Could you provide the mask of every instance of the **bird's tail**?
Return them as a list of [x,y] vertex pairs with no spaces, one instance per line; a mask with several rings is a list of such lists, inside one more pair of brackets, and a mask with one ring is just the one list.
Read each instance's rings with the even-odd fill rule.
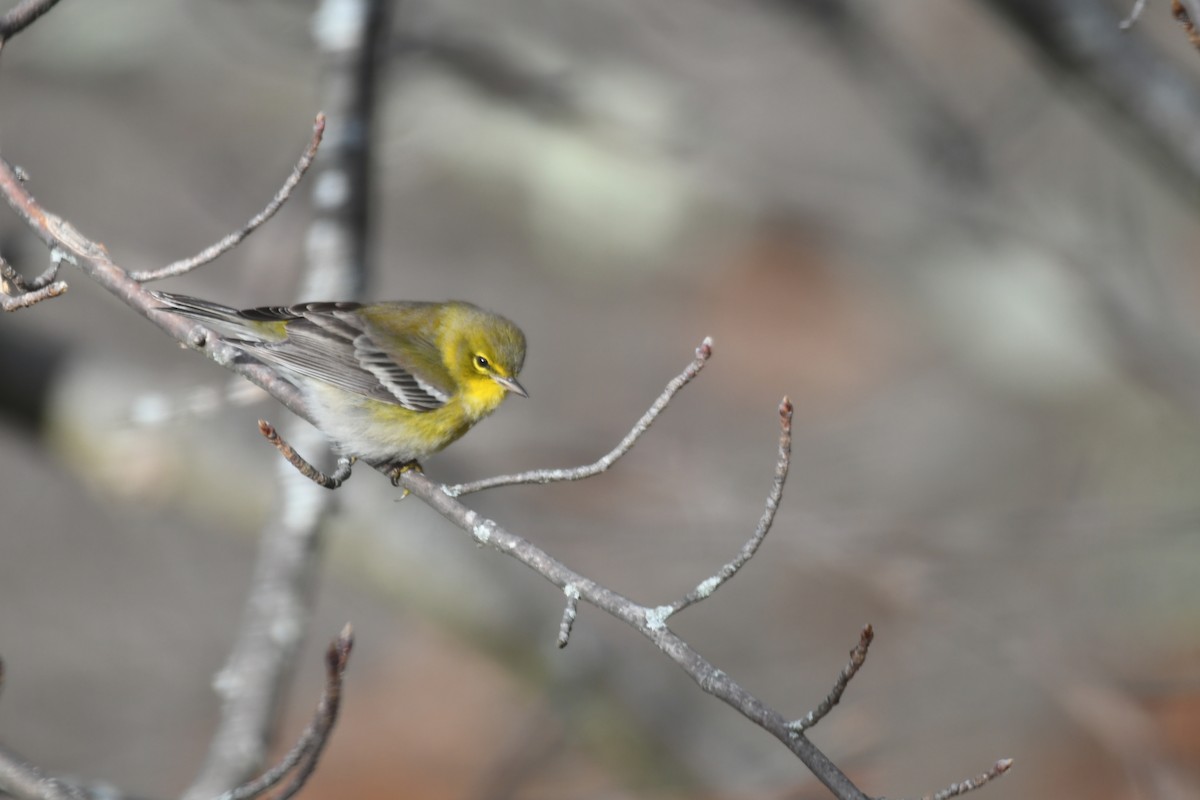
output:
[[209,301],[189,296],[158,291],[149,292],[162,304],[162,309],[200,320],[225,323],[227,325],[236,324],[240,316],[239,310]]

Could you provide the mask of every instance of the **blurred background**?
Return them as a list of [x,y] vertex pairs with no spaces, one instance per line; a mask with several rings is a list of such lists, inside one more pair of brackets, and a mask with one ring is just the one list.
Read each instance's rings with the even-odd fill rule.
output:
[[[779,397],[796,402],[794,466],[780,515],[758,558],[714,597],[671,624],[714,663],[774,707],[798,718],[823,697],[866,621],[878,632],[868,663],[812,738],[870,794],[921,795],[1013,757],[1016,770],[979,797],[1188,798],[1200,791],[1200,347],[1195,318],[1200,295],[1200,58],[1162,1],[1126,33],[1117,26],[1133,2],[1023,1],[406,0],[398,5],[381,112],[372,298],[468,299],[510,316],[528,335],[527,400],[515,399],[425,469],[447,483],[521,469],[587,463],[614,446],[707,334],[716,341],[713,361],[614,471],[579,484],[501,489],[467,502],[599,582],[649,605],[673,600],[727,561],[753,530],[773,474]],[[236,407],[147,427],[130,422],[147,405],[230,386],[226,372],[178,346],[71,270],[67,296],[0,319],[0,646],[6,667],[0,738],[41,766],[151,796],[177,795],[197,771],[219,707],[210,685],[232,642],[261,525],[272,509],[276,458],[253,424],[287,417],[276,406]],[[518,564],[482,548],[365,468],[340,492],[307,654],[288,701],[285,741],[302,729],[321,686],[321,651],[347,619],[359,633],[341,723],[305,797],[536,798],[818,798],[827,794],[780,744],[706,694],[632,631],[583,606],[569,648],[554,648],[562,594]],[[242,224],[274,193],[305,143],[318,102],[311,2],[65,2],[5,48],[0,78],[0,148],[30,174],[33,194],[135,270],[191,255]],[[222,261],[161,287],[245,307],[294,299],[310,209],[300,197]],[[27,275],[42,271],[47,256],[12,214],[0,214],[0,250]]]

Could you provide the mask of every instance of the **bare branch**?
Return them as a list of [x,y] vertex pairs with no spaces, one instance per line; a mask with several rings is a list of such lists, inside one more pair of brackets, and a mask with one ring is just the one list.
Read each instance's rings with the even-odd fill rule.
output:
[[553,482],[581,480],[603,472],[629,451],[678,392],[696,377],[712,355],[712,340],[707,336],[697,349],[694,360],[677,376],[669,382],[662,393],[616,448],[592,464],[568,469],[544,469],[494,477],[474,482],[442,487],[447,496],[457,497],[483,490],[503,486],[522,484],[545,484]]
[[260,433],[280,452],[283,457],[305,477],[324,488],[333,490],[339,488],[351,474],[354,458],[343,456],[338,459],[337,468],[332,475],[327,476],[297,453],[293,447],[281,437],[273,425],[261,418],[258,422]]
[[29,25],[52,8],[60,0],[23,0],[0,18],[0,49],[4,43]]
[[353,628],[347,623],[338,637],[329,646],[326,657],[326,682],[322,695],[309,725],[288,753],[273,767],[258,778],[221,795],[217,800],[252,800],[280,783],[296,766],[300,767],[288,788],[276,800],[292,796],[308,779],[329,737],[339,712],[344,674],[353,645]]
[[181,275],[215,260],[238,245],[274,215],[289,198],[313,162],[324,134],[326,119],[324,113],[319,113],[314,122],[312,138],[287,179],[269,203],[239,230],[229,235],[192,257],[177,261],[164,267],[154,270],[132,272],[130,276],[134,281],[145,282]]
[[850,659],[840,672],[831,691],[821,703],[804,717],[789,723],[789,728],[798,732],[803,732],[816,725],[838,704],[849,683],[864,663],[874,636],[873,626],[866,624],[861,631],[859,642],[850,652]]
[[708,597],[733,576],[753,557],[773,525],[789,470],[791,451],[791,425],[794,407],[788,398],[784,397],[779,407],[781,432],[775,474],[762,515],[754,533],[732,560],[724,565],[716,574],[704,580],[682,599],[659,609],[665,613],[664,619]]
[[474,537],[477,542],[488,545],[526,565],[561,589],[572,586],[582,599],[633,627],[686,672],[702,690],[721,700],[772,735],[799,758],[836,797],[845,800],[869,800],[839,768],[803,734],[789,730],[787,720],[693,650],[689,644],[670,630],[653,608],[643,606],[575,572],[536,546],[465,506],[421,473],[410,471],[401,476],[401,484],[447,519]]

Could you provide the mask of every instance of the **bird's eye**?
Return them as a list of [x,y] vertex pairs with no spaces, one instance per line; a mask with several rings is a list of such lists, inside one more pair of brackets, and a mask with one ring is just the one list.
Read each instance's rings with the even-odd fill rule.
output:
[[481,370],[487,370],[490,365],[488,360],[483,354],[475,354],[474,361],[476,367]]

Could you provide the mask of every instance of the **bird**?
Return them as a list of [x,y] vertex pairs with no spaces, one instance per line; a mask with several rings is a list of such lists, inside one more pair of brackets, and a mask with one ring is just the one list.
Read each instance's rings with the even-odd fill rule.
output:
[[181,294],[152,292],[162,311],[176,313],[210,326],[236,351],[275,368],[303,392],[314,423],[333,443],[339,453],[390,472],[395,483],[402,471],[421,468],[420,461],[452,444],[481,420],[494,412],[510,393],[529,397],[517,378],[524,364],[527,340],[519,327],[504,317],[464,301],[318,302],[240,309]]

